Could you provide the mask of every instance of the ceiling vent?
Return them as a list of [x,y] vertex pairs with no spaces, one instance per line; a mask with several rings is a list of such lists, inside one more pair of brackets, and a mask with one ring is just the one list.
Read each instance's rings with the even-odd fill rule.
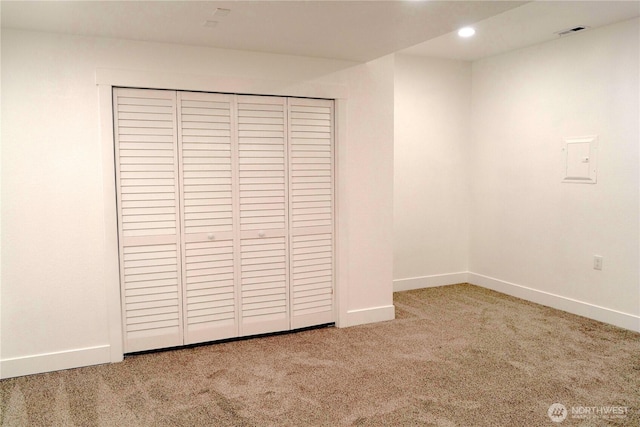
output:
[[581,26],[583,25],[559,31],[554,33],[561,37],[564,36],[578,32],[583,31],[590,28],[589,26]]

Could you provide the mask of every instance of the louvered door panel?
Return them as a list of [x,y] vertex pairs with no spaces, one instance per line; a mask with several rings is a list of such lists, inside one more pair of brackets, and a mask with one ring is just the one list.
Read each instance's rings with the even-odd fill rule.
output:
[[173,346],[182,344],[181,335],[179,272],[179,267],[177,253],[178,245],[174,244],[128,244],[123,247],[123,277],[124,289],[123,298],[125,334],[125,352],[133,352]]
[[285,116],[285,99],[281,98],[238,96],[238,145],[240,208],[240,226],[242,231],[261,230],[287,230],[286,209]]
[[234,146],[233,142],[234,122],[232,115],[232,96],[220,94],[178,92],[179,121],[179,138],[182,192],[182,219],[184,276],[185,344],[228,338],[238,336],[234,261],[236,257],[234,247],[234,224],[237,220],[234,210]]
[[131,352],[173,346],[182,344],[181,270],[179,254],[180,237],[179,230],[179,198],[177,182],[176,92],[126,89],[114,89],[114,127],[116,150],[116,168],[119,223],[123,317],[125,340],[125,352]]
[[333,293],[334,273],[334,185],[333,162],[334,155],[333,134],[333,101],[289,98],[288,102],[289,106],[289,185],[291,257],[291,329],[326,323],[334,322],[334,297]]
[[286,139],[286,98],[238,96],[238,152],[241,267],[241,323],[240,328],[241,336],[278,331],[289,329],[288,254],[288,233]]
[[243,335],[252,335],[289,329],[287,272],[286,247],[286,240],[284,236],[280,237],[249,239],[242,239],[241,244],[241,256],[242,294],[241,303],[242,323],[241,330]]
[[234,267],[234,249],[232,240],[221,241],[187,242],[185,246],[185,283],[186,317],[185,344],[189,344],[233,337],[238,335],[236,313],[236,305]]

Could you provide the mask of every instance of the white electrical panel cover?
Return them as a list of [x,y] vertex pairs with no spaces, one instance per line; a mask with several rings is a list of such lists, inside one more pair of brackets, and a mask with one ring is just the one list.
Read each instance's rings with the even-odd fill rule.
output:
[[563,152],[564,156],[563,169],[563,183],[578,183],[595,184],[597,180],[597,136],[584,136],[582,137],[572,137],[564,139]]

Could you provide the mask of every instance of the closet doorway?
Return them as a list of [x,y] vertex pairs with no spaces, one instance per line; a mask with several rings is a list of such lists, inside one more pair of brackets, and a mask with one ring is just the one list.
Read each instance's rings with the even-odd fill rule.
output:
[[335,243],[334,100],[160,90],[113,88],[115,156],[123,331],[125,353],[301,328],[335,322]]

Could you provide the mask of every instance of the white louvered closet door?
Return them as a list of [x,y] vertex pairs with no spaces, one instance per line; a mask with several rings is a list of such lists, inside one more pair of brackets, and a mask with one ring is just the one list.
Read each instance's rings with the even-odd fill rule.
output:
[[125,352],[130,352],[181,345],[183,341],[181,289],[181,266],[179,255],[180,246],[176,106],[176,93],[172,91],[162,91],[123,89],[114,89],[114,101],[117,195],[119,218],[119,237],[121,269],[122,304]]
[[240,335],[250,335],[290,329],[288,275],[288,235],[286,136],[286,98],[250,96],[237,96],[238,132],[239,205],[240,213]]
[[333,101],[326,100],[119,88],[114,90],[114,121],[123,321],[126,353],[300,328],[334,322],[334,316],[334,136]]
[[289,108],[289,177],[291,270],[291,329],[334,322],[334,297],[333,293],[334,271],[334,176],[333,101],[327,100],[289,98],[288,102]]
[[182,245],[183,277],[183,305],[185,329],[185,344],[223,339],[238,336],[238,312],[237,308],[234,242],[234,229],[237,222],[237,211],[234,207],[234,155],[233,151],[234,123],[232,103],[233,95],[186,92],[178,92],[178,111],[180,162],[180,174],[182,185],[182,200],[181,204],[183,241]]

